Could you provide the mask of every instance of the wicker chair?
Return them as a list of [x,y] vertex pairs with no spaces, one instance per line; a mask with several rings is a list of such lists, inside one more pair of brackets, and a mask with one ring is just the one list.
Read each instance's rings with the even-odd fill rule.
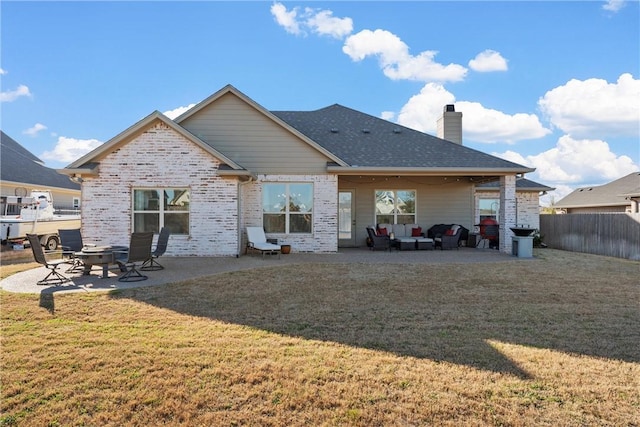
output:
[[371,226],[366,228],[370,241],[371,241],[371,245],[370,249],[374,251],[377,250],[390,250],[390,240],[389,236],[378,236],[375,231]]

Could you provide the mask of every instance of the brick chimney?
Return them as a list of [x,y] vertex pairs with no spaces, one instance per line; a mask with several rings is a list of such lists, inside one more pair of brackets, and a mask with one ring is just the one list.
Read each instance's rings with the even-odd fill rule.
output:
[[455,112],[455,106],[452,104],[447,104],[444,108],[443,114],[437,121],[437,137],[462,145],[462,112]]

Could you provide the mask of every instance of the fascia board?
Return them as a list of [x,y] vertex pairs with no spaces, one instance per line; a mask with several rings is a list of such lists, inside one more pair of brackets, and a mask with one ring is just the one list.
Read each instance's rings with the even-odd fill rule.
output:
[[521,174],[535,171],[535,168],[495,168],[489,169],[467,168],[414,168],[392,167],[360,167],[356,166],[350,167],[332,166],[328,166],[326,171],[344,175],[360,175],[364,174],[375,175],[410,175],[433,176],[450,176],[465,175],[469,176],[504,175]]

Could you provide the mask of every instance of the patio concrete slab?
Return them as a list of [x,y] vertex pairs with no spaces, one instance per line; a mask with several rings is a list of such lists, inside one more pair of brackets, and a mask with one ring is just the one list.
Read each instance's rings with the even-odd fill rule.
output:
[[226,272],[290,264],[319,263],[390,263],[394,264],[415,263],[427,264],[444,263],[460,263],[515,262],[527,262],[528,260],[501,253],[496,250],[464,248],[459,250],[397,251],[386,252],[372,251],[363,248],[343,249],[334,254],[321,254],[293,253],[279,257],[268,255],[262,256],[258,254],[236,257],[173,257],[167,256],[159,258],[160,263],[166,268],[162,270],[145,272],[149,279],[138,282],[120,282],[116,279],[120,273],[117,267],[109,272],[109,278],[101,278],[102,268],[94,267],[89,276],[78,273],[64,274],[72,280],[64,285],[43,286],[36,283],[47,275],[47,269],[41,267],[14,274],[0,281],[0,288],[6,291],[18,293],[47,293],[107,291],[137,287],[162,285]]

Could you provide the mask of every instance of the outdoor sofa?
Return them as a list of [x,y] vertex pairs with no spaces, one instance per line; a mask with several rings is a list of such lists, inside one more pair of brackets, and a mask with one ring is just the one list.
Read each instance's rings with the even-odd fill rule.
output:
[[392,236],[391,241],[391,245],[397,247],[398,250],[425,250],[434,248],[434,238],[426,237],[422,228],[417,224],[390,224],[380,223],[377,228],[377,234]]

